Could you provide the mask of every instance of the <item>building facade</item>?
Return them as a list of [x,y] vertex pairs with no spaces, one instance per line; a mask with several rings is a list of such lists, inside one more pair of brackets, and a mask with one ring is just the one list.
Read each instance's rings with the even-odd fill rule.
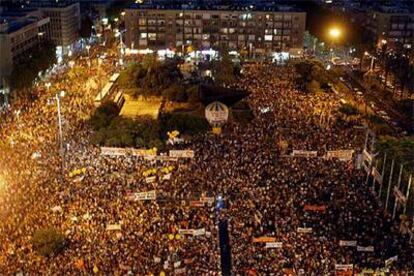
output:
[[382,8],[370,11],[368,15],[369,19],[368,18],[367,26],[374,34],[379,44],[382,41],[386,41],[389,47],[394,47],[398,42],[402,45],[407,49],[412,49],[414,46],[414,12],[410,12],[409,10],[405,10],[389,8],[382,7]]
[[63,3],[62,5],[52,4],[39,6],[39,8],[44,14],[46,16],[50,18],[51,26],[51,39],[56,46],[69,47],[78,40],[81,21],[80,8],[79,3]]
[[42,40],[50,40],[50,21],[48,17],[44,17],[38,10],[22,13],[9,13],[1,15],[0,32],[0,52],[1,56],[0,61],[0,84],[2,80],[10,75],[14,65],[18,63],[23,59],[27,58],[35,47],[38,47]]
[[261,53],[289,51],[294,48],[303,49],[303,37],[305,29],[306,13],[288,10],[282,11],[259,11],[237,10],[198,10],[162,9],[133,9],[126,9],[125,19],[126,33],[126,47],[137,49],[175,49],[179,51],[185,46],[191,45],[197,49],[207,49],[215,47],[226,47],[230,50],[246,50]]

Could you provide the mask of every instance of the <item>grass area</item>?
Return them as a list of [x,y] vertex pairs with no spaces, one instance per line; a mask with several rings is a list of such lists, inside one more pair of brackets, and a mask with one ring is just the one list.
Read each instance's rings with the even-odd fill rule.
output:
[[137,99],[135,99],[128,95],[125,95],[125,102],[120,112],[120,116],[132,119],[140,117],[145,116],[155,119],[157,119],[159,115],[159,111],[161,106],[161,97],[155,97],[145,98],[141,96]]

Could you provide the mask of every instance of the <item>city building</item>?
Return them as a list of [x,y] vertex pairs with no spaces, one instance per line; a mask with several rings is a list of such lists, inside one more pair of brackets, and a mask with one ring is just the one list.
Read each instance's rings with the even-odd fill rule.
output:
[[5,12],[0,15],[0,83],[3,83],[3,80],[10,75],[15,64],[19,63],[22,59],[26,58],[34,47],[38,47],[39,43],[46,39],[50,39],[50,21],[49,17],[45,17],[39,10],[27,9],[23,11],[10,12]]
[[289,7],[284,7],[262,10],[258,9],[236,8],[228,6],[222,6],[211,9],[203,9],[199,7],[184,8],[160,7],[155,8],[150,5],[136,5],[126,10],[125,19],[126,32],[125,41],[128,48],[137,49],[167,49],[179,51],[190,45],[196,49],[208,49],[226,46],[229,50],[245,51],[258,55],[265,55],[277,52],[301,51],[303,47],[303,37],[305,29],[306,14]]
[[64,54],[68,53],[78,40],[81,21],[80,8],[79,2],[75,2],[71,0],[67,1],[54,1],[37,0],[33,1],[29,1],[27,5],[30,7],[38,8],[46,16],[50,18],[51,30],[51,39],[57,47],[58,53],[60,50]]
[[366,27],[375,35],[378,44],[387,43],[388,48],[394,48],[398,43],[407,49],[412,49],[414,46],[414,10],[407,8],[403,8],[396,6],[380,6],[369,11],[366,23]]

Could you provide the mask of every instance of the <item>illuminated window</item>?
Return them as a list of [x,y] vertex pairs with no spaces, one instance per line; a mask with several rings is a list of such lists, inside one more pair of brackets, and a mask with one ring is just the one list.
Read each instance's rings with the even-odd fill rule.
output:
[[265,35],[264,37],[265,41],[272,41],[272,37],[274,36],[271,35]]

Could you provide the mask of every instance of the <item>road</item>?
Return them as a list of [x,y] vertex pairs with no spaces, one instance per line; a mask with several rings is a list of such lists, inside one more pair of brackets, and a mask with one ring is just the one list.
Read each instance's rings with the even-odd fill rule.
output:
[[351,86],[353,89],[356,88],[363,93],[364,100],[370,106],[377,116],[381,117],[388,125],[401,134],[404,131],[408,132],[412,129],[412,125],[409,119],[394,108],[392,103],[377,95],[370,90],[365,88],[362,84],[358,78],[353,72],[351,68],[346,67],[346,75],[344,79],[347,86]]

